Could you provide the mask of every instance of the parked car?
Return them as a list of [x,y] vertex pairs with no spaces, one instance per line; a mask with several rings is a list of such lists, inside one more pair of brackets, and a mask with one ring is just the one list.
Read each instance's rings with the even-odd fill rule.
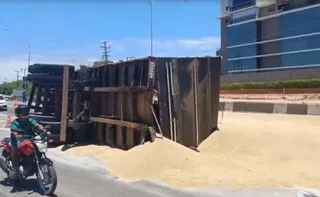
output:
[[6,100],[4,96],[0,94],[0,111],[7,111],[7,105]]

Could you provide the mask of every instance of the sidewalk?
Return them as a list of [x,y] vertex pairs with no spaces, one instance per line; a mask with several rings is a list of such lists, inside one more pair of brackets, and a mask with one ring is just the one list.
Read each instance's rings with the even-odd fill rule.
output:
[[285,114],[308,115],[320,115],[320,100],[308,101],[294,101],[272,100],[257,100],[235,99],[220,99],[220,110],[230,111],[235,112],[244,112],[267,113]]

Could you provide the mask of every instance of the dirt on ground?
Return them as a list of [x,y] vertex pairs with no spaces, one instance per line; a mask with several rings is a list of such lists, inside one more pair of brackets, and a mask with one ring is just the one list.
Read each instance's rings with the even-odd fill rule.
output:
[[320,120],[319,116],[304,116],[268,114],[233,113],[224,112],[224,119],[219,126],[220,130],[213,134],[199,146],[200,154],[194,151],[165,139],[156,139],[155,142],[136,147],[128,151],[123,151],[103,146],[86,146],[70,148],[66,152],[70,154],[94,156],[104,161],[106,167],[111,174],[127,180],[152,179],[180,188],[200,188],[212,186],[219,186],[235,188],[278,187],[297,187],[320,188]]
[[320,94],[220,94],[220,98],[223,99],[239,99],[244,100],[242,99],[251,100],[278,100],[291,102],[290,101],[312,102],[316,102],[320,103]]

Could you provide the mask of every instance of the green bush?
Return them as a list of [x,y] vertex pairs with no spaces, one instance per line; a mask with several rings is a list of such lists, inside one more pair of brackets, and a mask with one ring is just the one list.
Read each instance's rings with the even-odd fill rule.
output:
[[293,88],[320,88],[320,79],[301,79],[297,80],[278,81],[256,82],[249,82],[241,83],[221,84],[221,87],[220,85],[221,90],[228,90],[247,89],[274,89]]
[[[25,86],[23,86],[24,82],[22,81],[16,81],[12,82],[8,82],[0,84],[0,94],[10,95],[12,94],[14,89],[21,89]],[[31,89],[31,85],[32,85],[31,83],[27,82],[28,86],[28,88],[27,92],[30,93]]]

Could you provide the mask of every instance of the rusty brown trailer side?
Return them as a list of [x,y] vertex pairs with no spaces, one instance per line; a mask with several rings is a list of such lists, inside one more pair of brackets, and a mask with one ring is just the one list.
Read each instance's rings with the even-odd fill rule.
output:
[[194,58],[159,58],[156,64],[159,93],[160,122],[164,135],[164,136],[188,147],[197,147],[213,132],[218,128],[219,91],[220,85],[220,79],[221,59],[218,57],[198,57]]
[[[190,57],[186,58],[166,57],[147,57],[118,63],[114,63],[91,68],[90,72],[81,73],[85,77],[84,81],[74,76],[70,78],[67,65],[64,70],[63,85],[48,86],[41,84],[34,84],[33,90],[38,98],[34,110],[49,114],[47,105],[40,98],[56,96],[54,113],[57,118],[61,119],[60,139],[66,141],[67,126],[76,131],[80,124],[93,123],[94,127],[86,131],[93,135],[97,143],[125,149],[129,149],[142,142],[152,130],[161,131],[165,137],[183,145],[196,148],[214,131],[218,129],[218,115],[221,59],[217,57]],[[83,82],[87,80],[91,82]]]
[[108,64],[94,68],[95,75],[98,80],[95,87],[86,87],[84,91],[90,91],[91,96],[90,105],[90,121],[95,122],[97,131],[97,139],[98,143],[112,146],[124,149],[129,149],[140,143],[142,139],[146,134],[148,127],[153,125],[153,115],[150,107],[152,103],[153,88],[152,75],[150,78],[150,67],[152,58],[145,58],[134,61],[124,62],[113,64]]

